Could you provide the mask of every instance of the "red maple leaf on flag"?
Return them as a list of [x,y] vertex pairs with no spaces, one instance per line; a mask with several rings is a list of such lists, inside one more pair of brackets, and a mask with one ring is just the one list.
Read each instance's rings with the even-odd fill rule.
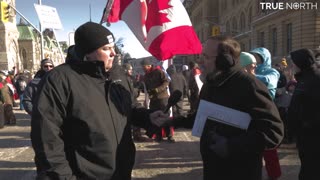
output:
[[168,14],[159,11],[163,10],[173,7],[169,5],[169,1],[171,0],[149,0],[148,3],[148,11],[146,23],[146,29],[148,33],[152,26],[157,26],[157,25],[161,26],[164,24],[162,23],[170,22],[170,21],[167,17]]

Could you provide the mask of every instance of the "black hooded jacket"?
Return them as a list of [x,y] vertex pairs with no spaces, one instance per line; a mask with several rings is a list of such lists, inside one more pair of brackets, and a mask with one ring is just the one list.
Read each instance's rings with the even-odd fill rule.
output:
[[146,128],[151,126],[148,115],[147,110],[132,107],[131,96],[125,74],[119,66],[115,66],[107,73],[104,72],[104,67],[103,62],[78,62],[60,65],[52,70],[40,83],[38,96],[36,98],[32,116],[33,123],[31,131],[36,131],[35,127],[40,129],[39,135],[43,145],[43,150],[46,159],[49,163],[47,174],[50,178],[59,179],[99,179],[109,180],[130,179],[135,156],[135,148],[132,141],[130,128],[131,122],[138,126]]
[[293,135],[298,137],[297,142],[298,147],[302,147],[315,150],[314,142],[317,141],[320,134],[319,130],[320,126],[320,113],[319,109],[320,95],[320,69],[315,65],[317,64],[313,64],[308,67],[301,69],[303,70],[295,75],[297,82],[291,101],[288,112],[289,129],[292,134]]
[[22,102],[26,112],[30,115],[32,114],[33,104],[33,99],[37,93],[38,91],[38,85],[43,76],[47,73],[44,70],[40,69],[36,74],[33,79],[29,82],[25,90],[23,95],[23,99]]

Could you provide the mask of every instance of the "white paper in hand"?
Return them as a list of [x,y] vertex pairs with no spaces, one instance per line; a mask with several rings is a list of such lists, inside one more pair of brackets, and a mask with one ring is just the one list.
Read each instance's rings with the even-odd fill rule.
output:
[[239,111],[234,109],[210,102],[204,100],[200,100],[199,106],[197,112],[194,125],[192,131],[192,135],[197,137],[201,137],[203,130],[205,124],[207,119],[215,121],[238,128],[245,130],[247,130],[248,127],[251,121],[251,118],[249,114],[244,112]]

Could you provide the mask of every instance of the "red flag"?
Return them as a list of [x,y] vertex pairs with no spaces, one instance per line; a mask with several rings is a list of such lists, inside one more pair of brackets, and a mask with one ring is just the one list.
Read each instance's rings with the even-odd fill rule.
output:
[[175,55],[200,54],[202,50],[202,46],[192,26],[191,22],[187,13],[180,0],[139,0],[141,1],[133,0],[109,0],[106,9],[103,19],[104,22],[112,23],[121,20],[125,21],[131,30],[144,47],[154,56],[159,60],[164,60],[172,58]]

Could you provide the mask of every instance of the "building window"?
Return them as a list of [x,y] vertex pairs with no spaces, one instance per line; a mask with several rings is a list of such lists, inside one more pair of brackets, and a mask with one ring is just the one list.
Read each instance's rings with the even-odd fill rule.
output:
[[245,44],[244,43],[240,43],[241,51],[246,51],[245,46]]
[[258,36],[259,38],[258,37],[259,42],[258,43],[260,47],[264,47],[264,32],[259,32]]
[[251,26],[252,18],[252,7],[249,8],[248,19],[248,28],[251,29],[250,24]]
[[272,50],[273,56],[276,56],[277,54],[277,47],[278,49],[277,44],[277,28],[273,28],[272,31]]
[[287,23],[286,32],[286,36],[287,34],[286,39],[286,47],[287,53],[290,53],[292,50],[292,25],[290,22],[288,25]]
[[27,57],[27,52],[23,47],[22,52],[22,58],[24,70],[25,69],[29,68],[28,67],[28,63],[27,60],[28,62]]
[[240,19],[240,29],[243,33],[245,31],[246,25],[245,17],[244,13],[242,13]]
[[233,18],[232,27],[231,33],[234,34],[238,33],[237,32],[238,27],[237,26],[237,22],[236,18]]
[[226,33],[229,34],[230,34],[230,25],[229,21],[227,21],[226,26]]
[[27,53],[25,49],[23,47],[22,51],[22,55],[23,59],[26,59],[27,57]]

